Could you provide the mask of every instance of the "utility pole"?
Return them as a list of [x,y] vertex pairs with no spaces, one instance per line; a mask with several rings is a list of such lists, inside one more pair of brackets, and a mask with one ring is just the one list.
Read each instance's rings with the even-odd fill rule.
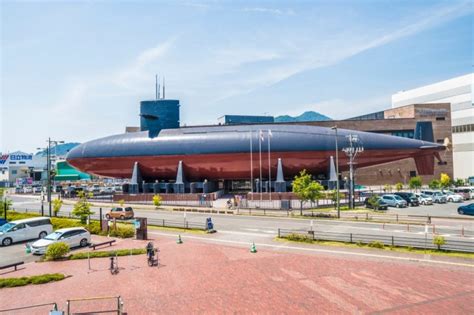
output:
[[51,138],[48,138],[47,155],[47,199],[49,210],[49,217],[53,216],[52,215],[51,195]]
[[337,125],[331,128],[331,129],[335,130],[335,146],[336,166],[336,203],[337,213],[337,217],[340,218],[340,205],[339,180],[339,166],[338,147],[338,129]]
[[357,135],[349,134],[351,135],[345,136],[348,138],[349,146],[343,149],[343,150],[349,158],[349,198],[350,196],[349,205],[349,209],[354,209],[354,161],[357,154],[362,153],[364,150],[363,146],[360,143],[359,139]]

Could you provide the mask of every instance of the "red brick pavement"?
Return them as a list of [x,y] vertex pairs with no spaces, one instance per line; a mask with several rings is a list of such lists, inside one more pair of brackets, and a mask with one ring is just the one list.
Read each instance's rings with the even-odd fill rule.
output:
[[[432,314],[474,314],[474,273],[472,268],[455,268],[404,262],[369,260],[362,257],[340,257],[329,255],[311,255],[261,250],[253,255],[248,249],[189,241],[179,245],[172,239],[165,238],[154,241],[160,248],[161,268],[151,268],[147,266],[145,256],[119,257],[120,274],[114,276],[107,270],[108,259],[91,259],[93,271],[89,271],[87,260],[27,264],[25,269],[12,273],[0,275],[0,277],[20,276],[53,272],[60,272],[73,276],[60,282],[14,288],[0,289],[0,309],[54,301],[63,309],[68,298],[119,295],[123,297],[125,310],[130,314],[249,313],[288,313],[338,314],[349,313]],[[147,243],[140,241],[122,240],[113,248],[142,247]],[[78,308],[80,303],[75,303],[76,311],[85,309]],[[87,307],[93,303],[81,303]]]

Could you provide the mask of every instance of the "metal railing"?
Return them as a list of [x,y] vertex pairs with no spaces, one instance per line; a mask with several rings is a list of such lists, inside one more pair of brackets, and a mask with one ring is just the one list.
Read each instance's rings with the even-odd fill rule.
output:
[[[67,313],[65,313],[69,315],[76,314],[74,315],[85,314],[113,313],[119,314],[123,314],[123,301],[121,296],[113,296],[109,297],[97,297],[87,298],[71,299],[67,300]],[[104,305],[105,309],[98,310],[97,308],[101,301]],[[86,305],[90,302],[92,302],[92,305]],[[75,306],[79,310],[74,311]]]
[[[48,310],[51,311],[58,311],[57,303],[55,302],[49,302],[51,303],[47,303],[32,305],[24,306],[20,307],[5,309],[0,309],[0,313],[8,313],[6,312],[13,314],[17,312],[18,311],[36,308],[42,308],[48,306],[53,308]],[[48,311],[45,311],[45,313],[48,312]]]
[[[390,246],[409,247],[421,249],[438,249],[438,246],[433,243],[433,238],[434,236],[426,234],[418,238],[413,237],[409,237],[389,235],[379,235],[369,234],[349,233],[323,232],[312,230],[296,230],[282,229],[278,228],[278,238],[285,238],[292,234],[295,234],[307,237],[315,241],[321,240],[328,241],[334,241],[350,243],[370,244],[374,242],[378,242],[382,243],[386,246]],[[445,244],[439,246],[441,250],[465,252],[474,253],[474,240],[469,240],[463,241],[459,240],[445,239]]]
[[[147,224],[153,226],[165,227],[187,229],[195,229],[207,231],[207,227],[206,223],[196,222],[186,220],[188,219],[178,220],[173,220],[153,218],[147,218]],[[73,216],[71,212],[59,211],[56,217],[62,218],[79,219]],[[41,214],[41,210],[16,209],[13,211],[27,213]],[[100,221],[100,214],[94,214],[89,217],[91,221]],[[121,220],[117,219],[117,222],[128,224],[132,224],[130,220]],[[103,215],[101,219],[106,220],[105,215]]]

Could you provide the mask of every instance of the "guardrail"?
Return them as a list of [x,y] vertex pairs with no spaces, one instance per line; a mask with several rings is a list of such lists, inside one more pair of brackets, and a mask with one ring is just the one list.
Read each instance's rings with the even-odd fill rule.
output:
[[[151,218],[147,218],[148,225],[155,226],[175,228],[188,229],[196,229],[200,230],[207,231],[207,224],[205,223],[195,222],[189,221],[185,219],[181,220],[174,220]],[[72,216],[71,212],[67,212],[59,211],[56,217],[61,218],[71,218],[78,219]],[[40,214],[41,216],[41,210],[16,209],[13,210],[17,212]],[[94,214],[89,217],[91,221],[100,221],[100,215]],[[117,218],[117,222],[128,223],[132,223],[128,220],[118,220]],[[105,215],[103,215],[102,219],[105,220]]]
[[[303,235],[310,238],[315,241],[321,240],[328,241],[334,241],[350,243],[358,243],[369,244],[372,242],[380,242],[387,246],[394,246],[409,247],[421,249],[438,249],[437,245],[433,244],[433,238],[425,235],[418,238],[410,237],[405,237],[390,235],[378,235],[370,234],[348,233],[324,232],[309,230],[296,230],[282,229],[278,228],[278,238],[284,238],[291,234]],[[474,253],[474,241],[465,241],[445,239],[445,244],[440,246],[441,250],[465,252]]]

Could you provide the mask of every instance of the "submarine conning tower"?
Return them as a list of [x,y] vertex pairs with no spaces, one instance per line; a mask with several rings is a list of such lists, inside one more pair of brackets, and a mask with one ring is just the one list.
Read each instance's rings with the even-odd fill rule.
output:
[[151,138],[156,137],[162,129],[171,129],[180,127],[180,107],[179,100],[165,99],[155,99],[157,100],[141,101],[140,104],[140,131],[148,131]]

